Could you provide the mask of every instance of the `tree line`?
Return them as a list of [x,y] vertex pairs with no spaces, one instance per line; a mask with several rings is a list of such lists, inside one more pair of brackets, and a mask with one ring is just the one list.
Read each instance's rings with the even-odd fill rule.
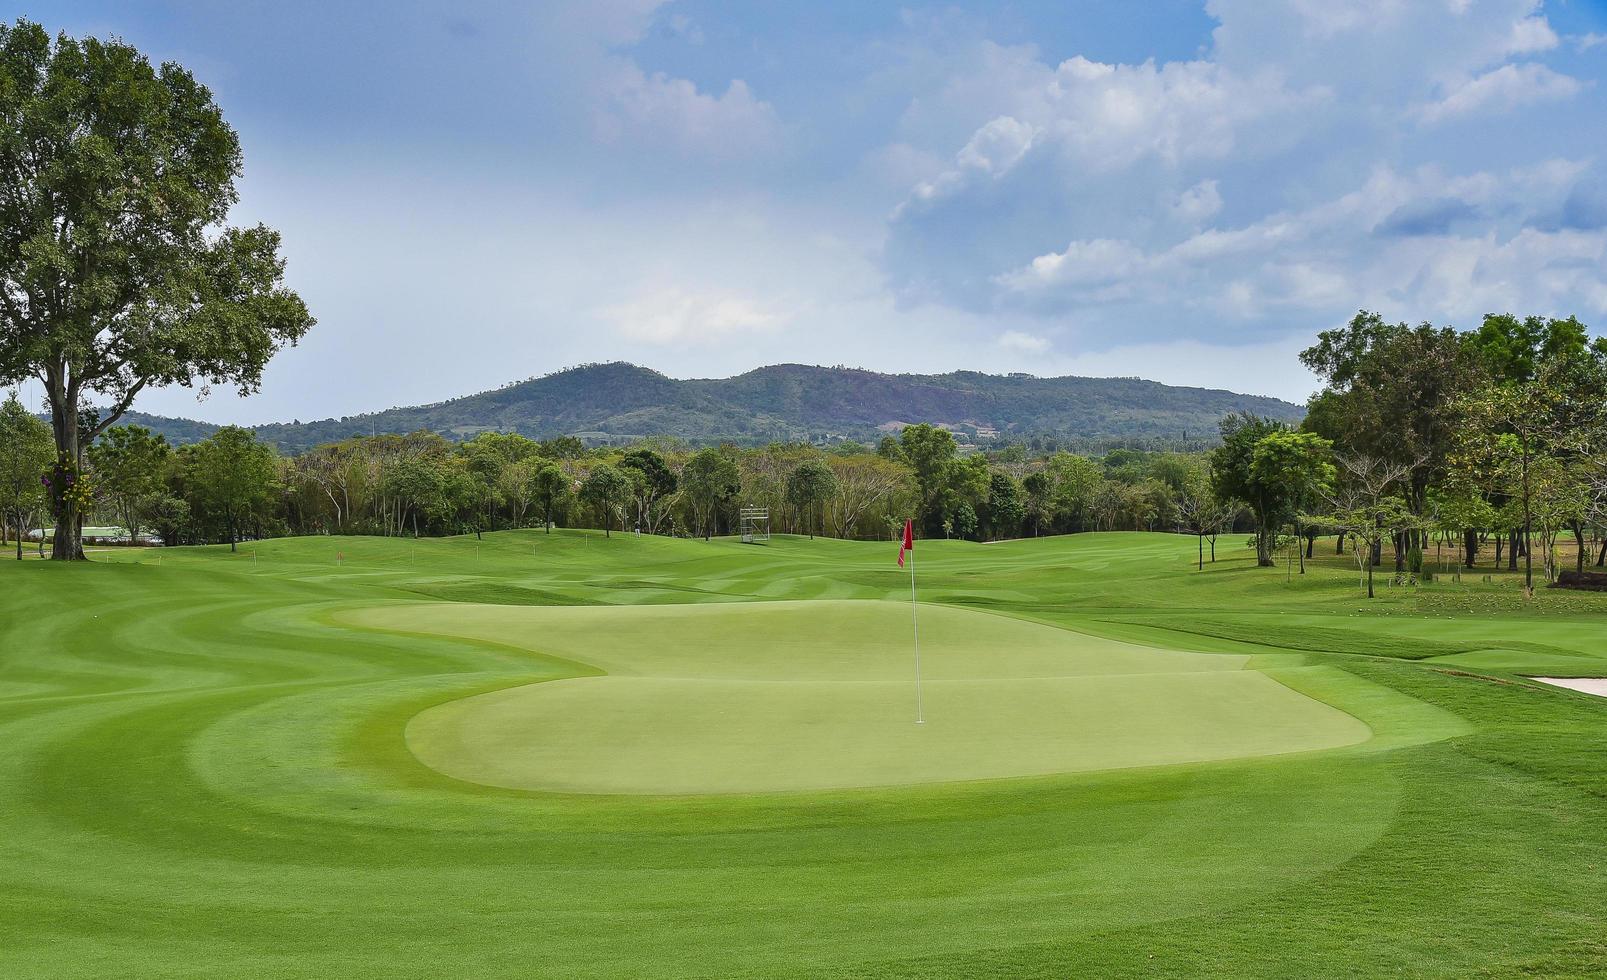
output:
[[[668,440],[647,440],[628,447],[588,447],[572,436],[540,441],[491,431],[457,444],[431,432],[360,437],[321,445],[299,455],[285,456],[244,428],[226,427],[199,443],[177,447],[140,425],[113,425],[92,442],[74,488],[79,512],[124,529],[132,539],[153,535],[166,544],[226,543],[291,534],[453,535],[517,528],[571,527],[701,537],[732,533],[740,506],[768,507],[775,532],[866,539],[891,537],[913,516],[925,535],[980,540],[1091,530],[1197,528],[1211,535],[1231,523],[1239,508],[1211,509],[1208,458],[1202,454],[1116,450],[1096,459],[1062,452],[1030,458],[1022,445],[968,455],[948,430],[921,423],[871,446],[848,442],[826,450],[809,444],[779,443],[757,448],[691,447]],[[49,516],[56,496],[50,484],[53,449],[50,430],[13,397],[0,406],[0,503],[7,535],[18,539]]]
[[1525,589],[1534,587],[1536,561],[1548,581],[1560,573],[1559,543],[1565,534],[1574,543],[1574,571],[1607,563],[1607,341],[1592,338],[1578,319],[1490,314],[1473,330],[1387,322],[1377,313],[1361,311],[1346,326],[1322,332],[1300,360],[1324,382],[1298,428],[1244,414],[1223,420],[1222,445],[1211,453],[1217,495],[1244,503],[1254,517],[1259,563],[1268,565],[1280,533],[1305,539],[1304,560],[1318,534],[1334,534],[1342,551],[1348,538],[1369,595],[1387,543],[1397,576],[1426,575],[1422,554],[1431,544],[1455,548],[1461,567],[1474,568],[1482,561],[1516,570],[1522,562]]

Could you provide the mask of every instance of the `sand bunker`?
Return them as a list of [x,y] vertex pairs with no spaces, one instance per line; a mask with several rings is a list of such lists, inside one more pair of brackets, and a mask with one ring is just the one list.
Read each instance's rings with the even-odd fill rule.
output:
[[1530,679],[1544,683],[1602,697],[1607,697],[1607,678],[1566,678],[1534,677]]

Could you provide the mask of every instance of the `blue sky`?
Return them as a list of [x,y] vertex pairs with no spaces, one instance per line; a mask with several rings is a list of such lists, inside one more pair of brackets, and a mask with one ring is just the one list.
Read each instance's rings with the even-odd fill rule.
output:
[[1470,326],[1486,311],[1575,315],[1607,328],[1607,4],[1518,0],[1164,0],[1147,3],[764,4],[685,0],[394,3],[51,0],[15,12],[72,34],[120,35],[154,57],[183,62],[214,90],[247,153],[238,222],[264,221],[283,231],[290,278],[321,322],[305,342],[275,361],[257,397],[153,391],[139,408],[222,421],[308,419],[441,399],[587,361],[629,359],[680,377],[722,376],[784,360],[900,371],[980,370],[1139,376],[1303,399],[1314,385],[1294,357],[1313,335],[1366,306],[1394,319]]

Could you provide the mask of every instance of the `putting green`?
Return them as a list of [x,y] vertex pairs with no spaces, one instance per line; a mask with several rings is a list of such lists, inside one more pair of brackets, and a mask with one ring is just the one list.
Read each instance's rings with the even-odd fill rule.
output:
[[1160,650],[964,609],[926,605],[920,612],[925,724],[916,726],[908,605],[894,602],[840,601],[560,608],[408,603],[346,612],[339,618],[350,625],[486,641],[589,664],[601,674],[528,685],[444,703],[420,713],[406,726],[407,745],[424,764],[455,778],[498,787],[593,794],[707,794],[837,789],[1015,777],[1219,760],[1331,748],[1365,741],[1371,730],[1355,718],[1244,667],[1245,657]]

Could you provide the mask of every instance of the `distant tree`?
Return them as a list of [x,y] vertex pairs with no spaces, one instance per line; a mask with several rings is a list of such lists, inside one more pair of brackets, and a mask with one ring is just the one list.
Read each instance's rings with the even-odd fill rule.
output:
[[631,499],[632,487],[631,481],[615,467],[606,463],[600,463],[593,467],[582,483],[579,494],[581,499],[594,508],[598,515],[608,536],[615,517],[623,518],[624,509]]
[[439,512],[444,495],[445,474],[440,459],[430,454],[413,452],[403,455],[386,465],[382,482],[382,493],[391,503],[395,515],[388,521],[400,537],[410,523],[415,539],[421,535],[420,522],[421,516],[427,525],[431,514]]
[[705,539],[712,538],[719,510],[741,492],[741,472],[732,454],[722,449],[705,448],[694,454],[683,469],[680,479],[683,494],[691,507]]
[[1053,454],[1046,463],[1046,471],[1053,479],[1053,491],[1051,500],[1054,522],[1067,531],[1085,530],[1094,520],[1095,505],[1104,481],[1104,473],[1100,465],[1085,457],[1061,451]]
[[1271,433],[1285,431],[1288,427],[1275,420],[1259,417],[1246,411],[1224,417],[1220,425],[1222,445],[1212,452],[1211,463],[1214,492],[1221,498],[1241,501],[1250,509],[1257,523],[1256,546],[1258,566],[1270,567],[1275,564],[1272,555],[1274,537],[1286,502],[1280,487],[1259,478],[1253,467],[1255,447],[1260,440]]
[[966,539],[974,538],[978,534],[979,524],[979,518],[972,504],[968,501],[961,501],[953,509],[950,517],[946,518],[943,525],[946,534],[950,534]]
[[[1252,450],[1250,479],[1293,525],[1296,538],[1301,538],[1301,516],[1331,489],[1336,473],[1331,454],[1332,442],[1314,433],[1280,430],[1270,432],[1257,441]],[[1304,575],[1304,554],[1302,550],[1300,570]]]
[[565,435],[542,441],[539,445],[538,451],[540,455],[548,459],[557,460],[575,460],[584,457],[586,451],[584,443],[577,437]]
[[523,492],[528,480],[529,468],[526,462],[536,456],[539,446],[533,441],[517,433],[483,432],[458,447],[458,453],[474,482],[473,496],[478,503],[481,516],[473,523],[477,533],[483,526],[495,531],[497,507],[510,501],[509,493],[525,504],[515,503],[513,509],[521,512],[513,519],[517,525],[528,502]]
[[1197,570],[1203,570],[1205,537],[1221,527],[1222,506],[1213,489],[1209,464],[1201,459],[1194,459],[1180,474],[1176,493],[1178,515],[1181,528],[1197,537]]
[[637,526],[650,533],[655,533],[667,507],[678,487],[678,478],[661,454],[649,447],[629,450],[621,458],[619,466],[632,481],[632,494]]
[[1383,537],[1409,521],[1411,515],[1403,497],[1397,491],[1406,484],[1413,468],[1408,464],[1357,454],[1341,454],[1336,457],[1340,477],[1326,493],[1329,511],[1324,517],[1324,522],[1351,534],[1356,544],[1356,554],[1359,572],[1365,570],[1365,584],[1368,598],[1375,598],[1373,571],[1376,564],[1373,558]]
[[17,560],[23,559],[23,539],[36,513],[47,503],[42,480],[50,466],[53,454],[49,427],[29,413],[13,394],[0,404],[0,514],[15,530]]
[[1550,466],[1546,461],[1577,452],[1582,444],[1599,443],[1607,432],[1607,370],[1595,356],[1542,357],[1527,380],[1493,380],[1458,401],[1457,462],[1465,469],[1481,469],[1495,475],[1513,501],[1518,529],[1524,534],[1525,589],[1533,592],[1532,550],[1526,541],[1534,526],[1537,501],[1537,469]]
[[275,472],[273,449],[258,441],[252,431],[235,426],[225,426],[196,447],[194,458],[194,482],[199,495],[207,507],[217,514],[226,529],[231,551],[236,551],[244,517],[271,497]]
[[1016,536],[1026,518],[1026,503],[1021,484],[1006,473],[996,472],[991,474],[985,509],[985,522],[989,535],[996,539]]
[[546,533],[550,533],[555,514],[561,511],[564,502],[570,491],[570,481],[558,464],[550,462],[541,464],[531,476],[531,493],[535,502],[540,509]]
[[534,460],[522,459],[511,463],[500,471],[496,488],[498,497],[508,505],[513,527],[523,527],[526,515],[534,501],[533,477],[540,464]]
[[1028,461],[1027,451],[1025,445],[1018,443],[1014,443],[1003,447],[991,455],[993,461],[1003,469],[1013,478],[1019,481],[1025,474]]
[[[243,229],[224,226],[241,169],[240,146],[207,89],[176,63],[154,68],[140,52],[122,42],[49,36],[39,25],[23,20],[0,30],[0,216],[0,384],[36,375],[44,385],[58,457],[57,486],[71,483],[83,471],[83,449],[121,417],[142,389],[174,384],[234,385],[247,394],[257,388],[265,365],[277,350],[299,338],[314,324],[299,296],[284,287],[278,234],[263,226]],[[83,558],[78,531],[83,517],[76,494],[58,494],[53,558]],[[81,398],[88,392],[107,396],[111,407],[102,415],[81,419]]]
[[902,455],[913,471],[919,497],[918,520],[929,534],[939,530],[948,510],[958,502],[952,492],[952,480],[958,452],[958,446],[951,432],[923,423],[904,427],[900,435],[899,446]]
[[1053,479],[1046,471],[1039,471],[1027,475],[1022,482],[1024,502],[1025,519],[1032,530],[1033,536],[1041,534],[1044,524],[1052,518],[1052,501],[1054,486]]
[[838,491],[836,474],[826,463],[820,460],[806,460],[791,471],[787,478],[786,495],[789,504],[804,518],[811,539],[822,520],[824,504]]
[[162,491],[166,467],[171,456],[171,449],[164,437],[137,424],[111,427],[89,448],[88,455],[97,486],[112,504],[132,542],[137,542],[144,515],[153,499]]
[[[977,453],[952,460],[945,474],[946,479],[941,495],[941,505],[944,516],[953,520],[956,534],[968,538],[977,538],[981,529],[980,511],[986,507],[992,475],[985,457]],[[962,517],[962,510],[969,513]]]
[[147,519],[164,546],[172,546],[182,542],[192,523],[191,509],[188,503],[179,497],[170,493],[161,493],[147,502],[146,511]]
[[828,507],[833,535],[839,537],[849,537],[863,517],[877,504],[891,499],[905,490],[909,482],[909,471],[904,465],[873,454],[859,454],[851,456],[828,458],[828,463],[836,479],[836,492],[832,497]]

